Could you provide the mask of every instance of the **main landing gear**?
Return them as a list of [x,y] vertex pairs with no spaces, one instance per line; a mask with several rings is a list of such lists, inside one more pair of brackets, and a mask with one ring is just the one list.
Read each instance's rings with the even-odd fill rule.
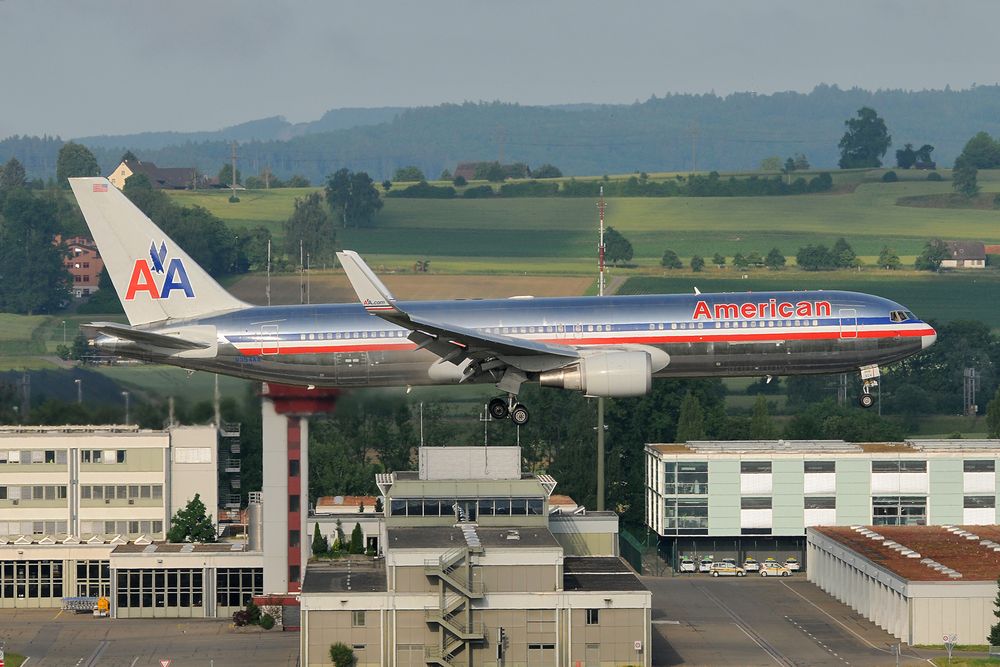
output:
[[878,387],[878,380],[880,376],[880,370],[878,365],[865,366],[860,369],[863,386],[859,401],[862,408],[871,408],[875,402],[875,397],[871,394],[871,390]]
[[510,394],[507,399],[500,397],[495,398],[490,401],[488,405],[488,412],[493,419],[501,420],[509,417],[514,424],[518,426],[523,426],[528,422],[530,416],[527,408],[522,404],[516,402],[516,395]]

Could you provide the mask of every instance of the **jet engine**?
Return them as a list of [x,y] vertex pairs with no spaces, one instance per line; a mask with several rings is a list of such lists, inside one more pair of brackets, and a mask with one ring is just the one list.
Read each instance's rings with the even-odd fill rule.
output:
[[582,358],[574,364],[558,369],[544,372],[539,375],[539,385],[581,391],[589,396],[614,397],[644,396],[651,389],[652,371],[652,363],[650,355],[643,351],[616,351],[598,352]]

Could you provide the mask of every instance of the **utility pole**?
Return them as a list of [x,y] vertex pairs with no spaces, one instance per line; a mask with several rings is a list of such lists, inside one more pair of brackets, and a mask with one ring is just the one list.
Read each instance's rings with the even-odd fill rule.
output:
[[304,270],[304,249],[303,240],[300,238],[300,264],[299,268],[300,278],[300,304],[304,304],[305,302]]
[[265,292],[266,296],[267,306],[271,306],[271,239],[268,239],[267,246],[267,260],[266,283]]
[[82,379],[75,379],[74,381],[76,385],[77,395],[77,404],[82,404]]
[[306,273],[306,303],[311,305],[311,261],[310,254],[307,252],[306,257],[305,271]]
[[[599,396],[597,406],[597,511],[604,511],[605,507],[605,437],[604,414],[604,398]],[[598,249],[599,271],[599,281],[598,285],[599,297],[603,297],[605,288],[605,255],[604,232],[605,204],[603,193],[603,186],[601,186],[598,206],[599,214],[599,242]]]
[[236,194],[235,188],[237,181],[237,143],[235,140],[232,144],[231,155],[231,196],[235,198]]
[[123,396],[125,405],[125,423],[127,426],[130,422],[130,397],[128,391],[122,391],[121,394]]

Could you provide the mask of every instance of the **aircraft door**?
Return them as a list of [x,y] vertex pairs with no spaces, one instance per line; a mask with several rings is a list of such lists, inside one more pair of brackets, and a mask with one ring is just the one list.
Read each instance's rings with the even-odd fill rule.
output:
[[261,355],[274,355],[279,353],[280,349],[280,343],[277,324],[261,325],[259,340],[261,345]]
[[336,375],[338,383],[360,385],[367,384],[369,380],[369,353],[365,351],[337,353],[335,356]]
[[840,327],[840,338],[845,339],[852,339],[858,337],[858,326],[857,313],[856,309],[839,309]]

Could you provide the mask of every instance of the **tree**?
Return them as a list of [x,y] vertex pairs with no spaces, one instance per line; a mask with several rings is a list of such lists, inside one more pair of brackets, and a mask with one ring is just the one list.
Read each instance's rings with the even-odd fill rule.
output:
[[683,265],[679,257],[676,252],[670,249],[666,249],[663,254],[661,261],[661,266],[668,269],[679,269],[683,267]]
[[68,178],[75,177],[91,177],[100,175],[100,168],[95,157],[85,146],[72,142],[68,142],[62,146],[58,154],[56,169],[56,177],[59,184],[65,188],[69,188]]
[[[990,646],[1000,646],[1000,623],[992,625],[988,637],[988,642]],[[1000,620],[1000,579],[999,577],[997,582],[998,588],[998,592],[994,602],[994,616]]]
[[[220,170],[217,177],[220,186],[229,187],[232,185],[232,167],[231,163],[225,163]],[[242,181],[241,169],[237,169],[236,174],[236,184],[240,184]]]
[[329,177],[325,190],[326,201],[346,228],[368,226],[372,224],[375,214],[382,208],[383,203],[370,176],[364,172],[349,172],[345,167]]
[[701,256],[693,255],[690,261],[690,266],[693,272],[700,272],[705,267],[705,260]]
[[444,169],[441,174],[438,180],[447,181],[452,179],[452,174],[449,169]]
[[917,153],[914,149],[912,143],[906,143],[902,149],[897,149],[895,153],[896,159],[897,167],[903,169],[909,169],[917,162]]
[[33,196],[31,192],[22,188],[16,188],[6,193],[0,217],[0,267],[8,268],[0,282],[0,311],[30,315],[57,311],[69,298],[70,277],[63,263],[65,247],[53,244],[53,237],[58,231],[56,202],[53,198]]
[[492,162],[483,162],[476,165],[474,176],[475,180],[487,180],[491,182],[501,182],[507,178],[507,173],[503,166],[498,161]]
[[329,550],[329,544],[327,538],[322,533],[318,522],[316,522],[314,532],[311,549],[314,556],[320,556],[327,553]]
[[0,170],[0,192],[5,192],[18,187],[24,187],[26,183],[26,173],[22,164],[13,156]]
[[335,667],[355,667],[356,663],[356,658],[352,648],[342,642],[338,642],[331,645],[329,651],[331,661]]
[[841,236],[835,243],[831,251],[835,264],[836,268],[850,268],[856,266],[858,261],[856,254],[850,244]]
[[360,523],[356,523],[352,531],[349,550],[349,554],[362,554],[364,551],[364,541],[363,532]]
[[750,439],[763,440],[773,438],[776,430],[769,414],[766,397],[762,394],[758,394],[751,414],[750,431]]
[[938,271],[943,260],[949,256],[949,251],[946,244],[939,239],[935,239],[926,243],[920,255],[916,258],[914,266],[916,270]]
[[377,513],[382,513],[384,509],[382,498],[381,496],[377,496],[375,501],[374,510]]
[[745,255],[741,252],[737,252],[733,258],[733,266],[738,269],[743,270],[747,269],[749,267],[749,263]]
[[900,258],[893,249],[887,246],[883,246],[878,259],[879,266],[887,270],[895,270],[899,268],[901,264]]
[[891,144],[891,139],[884,120],[880,118],[874,110],[868,107],[863,107],[857,111],[857,118],[851,118],[845,121],[847,129],[838,145],[841,151],[839,165],[842,169],[865,168],[877,168],[881,166],[881,160]]
[[331,217],[323,205],[323,200],[318,192],[313,192],[304,197],[295,199],[293,213],[284,224],[285,232],[286,253],[291,257],[297,258],[299,254],[299,245],[301,241],[303,249],[310,255],[310,265],[330,263],[334,262],[336,247],[336,231]]
[[311,184],[309,180],[302,175],[298,174],[293,174],[285,183],[285,187],[290,188],[303,188],[310,187]]
[[455,187],[463,187],[467,185],[467,181],[464,176],[460,175],[460,174],[455,176],[452,182]]
[[715,253],[712,259],[712,263],[717,266],[720,270],[724,268],[726,264],[726,257],[719,253]]
[[216,530],[209,515],[206,514],[206,507],[196,492],[194,498],[190,500],[184,508],[178,510],[172,519],[170,528],[167,534],[168,542],[215,542],[217,538]]
[[607,227],[604,235],[605,249],[605,259],[615,264],[630,261],[633,256],[633,249],[631,243],[620,233],[612,227]]
[[830,250],[824,245],[810,245],[800,248],[796,255],[796,261],[799,266],[805,270],[813,271],[820,270],[831,270],[837,267],[836,261]]
[[963,155],[956,159],[952,175],[952,186],[955,191],[965,197],[970,199],[976,196],[980,190],[977,179],[978,175],[978,170],[971,161]]
[[415,166],[414,165],[403,167],[395,170],[392,180],[399,182],[410,182],[408,181],[418,182],[426,180],[422,170]]
[[559,169],[553,165],[546,163],[531,171],[531,176],[536,179],[559,178],[563,175],[560,169]]
[[692,393],[688,391],[681,404],[677,423],[676,442],[682,442],[705,439],[704,411],[698,398]]
[[808,160],[805,155],[800,153],[796,153],[794,157],[793,165],[795,170],[800,171],[805,170],[809,170],[811,166]]
[[120,162],[138,162],[139,160],[131,150],[127,150],[120,158]]
[[764,261],[766,267],[772,270],[781,270],[786,264],[786,257],[781,253],[779,249],[775,247],[770,250]]
[[381,184],[383,189],[383,191],[388,193],[391,189],[393,184],[391,180],[387,179],[384,179]]
[[978,169],[991,169],[1000,167],[1000,143],[996,142],[987,132],[979,132],[966,143],[960,156],[969,166]]
[[[987,434],[989,438],[1000,438],[1000,387],[998,387],[996,393],[991,401],[987,404],[986,415]],[[1000,645],[1000,641],[998,643],[994,645]]]
[[780,157],[776,156],[769,156],[761,161],[759,169],[760,171],[775,172],[782,170],[782,163]]
[[790,174],[791,172],[795,171],[795,163],[793,157],[788,157],[785,162],[782,168],[782,172],[786,174]]

